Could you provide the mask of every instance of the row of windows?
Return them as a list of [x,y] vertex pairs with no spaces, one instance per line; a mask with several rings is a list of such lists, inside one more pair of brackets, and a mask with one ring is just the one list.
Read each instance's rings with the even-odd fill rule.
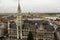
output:
[[17,31],[10,31],[10,34],[13,35],[17,35]]
[[17,39],[17,37],[11,36],[10,35],[10,39]]

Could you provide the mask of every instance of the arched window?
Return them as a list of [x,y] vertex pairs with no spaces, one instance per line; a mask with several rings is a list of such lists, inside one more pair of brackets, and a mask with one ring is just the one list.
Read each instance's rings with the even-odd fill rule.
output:
[[10,28],[16,28],[16,24],[13,20],[11,23],[10,21]]

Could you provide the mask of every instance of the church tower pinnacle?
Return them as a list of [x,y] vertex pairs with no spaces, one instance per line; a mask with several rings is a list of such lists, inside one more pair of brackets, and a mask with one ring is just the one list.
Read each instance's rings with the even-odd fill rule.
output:
[[18,8],[17,19],[17,39],[22,39],[22,15],[20,5],[20,0],[18,0]]
[[18,10],[19,14],[21,11],[20,4],[20,0],[18,0]]

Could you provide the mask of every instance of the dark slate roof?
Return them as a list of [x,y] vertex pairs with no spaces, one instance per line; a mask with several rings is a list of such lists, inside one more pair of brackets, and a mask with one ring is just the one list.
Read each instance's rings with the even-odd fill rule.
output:
[[58,31],[60,32],[60,27],[59,27],[55,30]]
[[37,26],[35,25],[31,25],[31,24],[27,26],[25,25],[22,26],[23,29],[26,28],[30,29],[29,28],[32,30],[36,29]]
[[44,29],[46,29],[48,31],[54,31],[54,27],[50,25],[44,25]]
[[36,29],[37,26],[33,25],[31,25],[28,27],[32,29],[30,30]]
[[[24,28],[31,28],[29,29],[34,30],[40,27],[40,25],[44,25],[44,29],[46,29],[48,31],[54,31],[54,27],[50,25],[48,21],[40,20],[36,20],[38,21],[32,20],[34,21],[29,21],[30,23],[27,27],[25,24]],[[37,25],[34,24],[37,23]],[[33,24],[32,25],[32,23],[33,23]]]
[[43,23],[48,24],[46,23],[50,23],[48,21],[40,20],[32,20],[34,21],[25,20],[24,23],[34,24],[33,25],[36,23],[39,25]]

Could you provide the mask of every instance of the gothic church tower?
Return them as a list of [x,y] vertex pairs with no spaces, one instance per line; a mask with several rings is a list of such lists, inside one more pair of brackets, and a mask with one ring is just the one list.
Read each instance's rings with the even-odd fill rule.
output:
[[22,15],[20,5],[20,0],[18,0],[18,8],[17,19],[17,39],[22,39]]

